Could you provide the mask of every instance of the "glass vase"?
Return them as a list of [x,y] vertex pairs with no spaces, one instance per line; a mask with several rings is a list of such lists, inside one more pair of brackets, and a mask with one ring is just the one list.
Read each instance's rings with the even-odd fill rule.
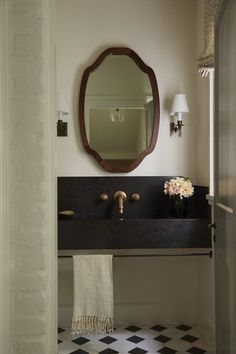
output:
[[174,198],[173,199],[173,203],[172,216],[176,218],[186,218],[187,214],[187,210],[186,199],[184,198],[182,199],[178,197]]

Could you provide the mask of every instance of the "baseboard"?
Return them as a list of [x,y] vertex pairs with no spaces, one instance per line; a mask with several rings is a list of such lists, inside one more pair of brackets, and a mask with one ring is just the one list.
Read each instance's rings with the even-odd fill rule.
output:
[[[174,324],[187,323],[191,324],[195,323],[195,309],[196,305],[195,302],[158,302],[156,303],[135,303],[115,304],[114,309],[114,320],[116,326],[125,326],[131,324],[146,326],[153,324],[159,323],[166,324]],[[71,323],[72,313],[73,309],[71,304],[60,304],[58,310],[59,326],[64,327],[70,327]]]

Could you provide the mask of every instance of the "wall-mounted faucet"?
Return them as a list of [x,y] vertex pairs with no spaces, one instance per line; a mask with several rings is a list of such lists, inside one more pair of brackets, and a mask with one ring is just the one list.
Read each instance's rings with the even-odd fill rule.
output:
[[117,191],[114,195],[114,199],[115,201],[118,200],[119,208],[119,213],[122,214],[123,214],[124,204],[124,202],[127,198],[127,196],[125,192],[121,191]]

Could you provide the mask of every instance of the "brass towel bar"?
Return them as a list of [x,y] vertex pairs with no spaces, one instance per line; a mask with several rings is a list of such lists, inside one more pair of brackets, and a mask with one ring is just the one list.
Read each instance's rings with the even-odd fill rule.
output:
[[[190,253],[172,254],[135,254],[127,255],[129,254],[121,255],[114,255],[113,257],[117,258],[132,257],[167,257],[171,256],[169,257],[175,256],[173,257],[182,256],[207,256],[212,257],[212,251],[208,251],[210,252],[202,253]],[[62,258],[71,258],[74,256],[72,255],[60,255],[57,257]]]

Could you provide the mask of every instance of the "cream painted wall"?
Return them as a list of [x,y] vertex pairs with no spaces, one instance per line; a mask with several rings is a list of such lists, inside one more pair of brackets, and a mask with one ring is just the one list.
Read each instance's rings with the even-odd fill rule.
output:
[[[78,126],[78,98],[80,81],[85,68],[92,63],[101,51],[112,46],[127,46],[136,51],[148,65],[152,67],[156,75],[159,87],[161,116],[159,135],[156,147],[153,153],[144,159],[140,166],[129,174],[134,176],[163,175],[186,175],[199,184],[208,185],[208,150],[207,81],[202,81],[197,72],[196,57],[199,53],[202,37],[197,36],[196,28],[202,29],[202,25],[197,19],[197,8],[200,0],[100,0],[99,3],[93,0],[57,0],[57,82],[58,90],[63,90],[68,100],[71,113],[68,119],[70,135],[66,138],[57,138],[57,176],[111,176],[99,167],[93,158],[85,153],[81,143]],[[170,290],[174,292],[174,283],[168,284],[169,274],[171,268],[173,279],[181,279],[182,289],[178,295],[178,306],[173,298],[168,298],[167,307],[172,309],[166,321],[178,321],[196,322],[197,316],[200,323],[203,310],[198,317],[196,311],[206,309],[209,293],[207,288],[206,293],[207,302],[196,290],[207,283],[200,278],[205,265],[208,275],[210,267],[208,260],[201,266],[202,259],[192,260],[191,268],[187,259],[177,259],[175,267],[163,267],[162,260],[157,259],[149,262],[127,260],[126,264],[115,268],[115,277],[120,284],[119,290],[116,294],[119,305],[116,313],[120,323],[132,319],[132,314],[137,313],[136,323],[142,321],[147,311],[151,311],[145,318],[145,322],[152,321],[153,317],[165,321],[162,315],[165,311],[160,310],[162,300],[159,296],[159,290],[162,286],[164,299]],[[191,113],[186,121],[181,138],[169,136],[169,113],[171,98],[178,92],[186,93],[189,103]],[[135,274],[137,268],[142,270],[142,286],[148,290],[141,298],[135,295],[130,302],[129,297],[132,291],[127,280],[127,271]],[[61,294],[59,301],[66,309],[71,306],[70,292],[66,294]],[[59,285],[66,291],[62,284],[66,269],[61,265],[59,275]],[[151,274],[156,269],[159,282],[153,283]],[[183,269],[190,271],[183,278]],[[132,307],[136,300],[136,307]]]
[[[57,85],[59,90],[63,90],[68,100],[71,113],[68,119],[69,125],[69,138],[57,138],[58,163],[57,174],[61,176],[89,176],[110,175],[101,169],[93,158],[86,154],[81,144],[78,128],[77,115],[79,86],[82,74],[86,66],[92,63],[100,52],[104,49],[111,46],[127,46],[136,51],[148,65],[152,67],[155,71],[159,87],[161,107],[161,117],[159,135],[156,147],[153,153],[146,158],[136,170],[129,175],[172,175],[179,174],[190,176],[195,182],[197,178],[196,165],[197,154],[195,121],[198,116],[196,112],[196,80],[197,74],[196,67],[195,28],[196,0],[123,0],[119,1],[111,0],[100,0],[99,4],[93,0],[57,0]],[[182,91],[187,94],[191,113],[185,124],[182,138],[169,136],[169,117],[170,101],[174,94]]]
[[[198,269],[198,265],[202,260],[198,257],[159,257],[149,258],[144,257],[141,261],[139,258],[113,258],[114,303],[114,316],[115,326],[122,326],[131,324],[142,325],[150,325],[158,322],[163,324],[196,323],[196,317],[197,289],[198,284],[197,275]],[[72,260],[68,259],[59,259],[59,291],[58,295],[59,307],[59,327],[70,327],[71,323],[73,305],[73,283]]]

